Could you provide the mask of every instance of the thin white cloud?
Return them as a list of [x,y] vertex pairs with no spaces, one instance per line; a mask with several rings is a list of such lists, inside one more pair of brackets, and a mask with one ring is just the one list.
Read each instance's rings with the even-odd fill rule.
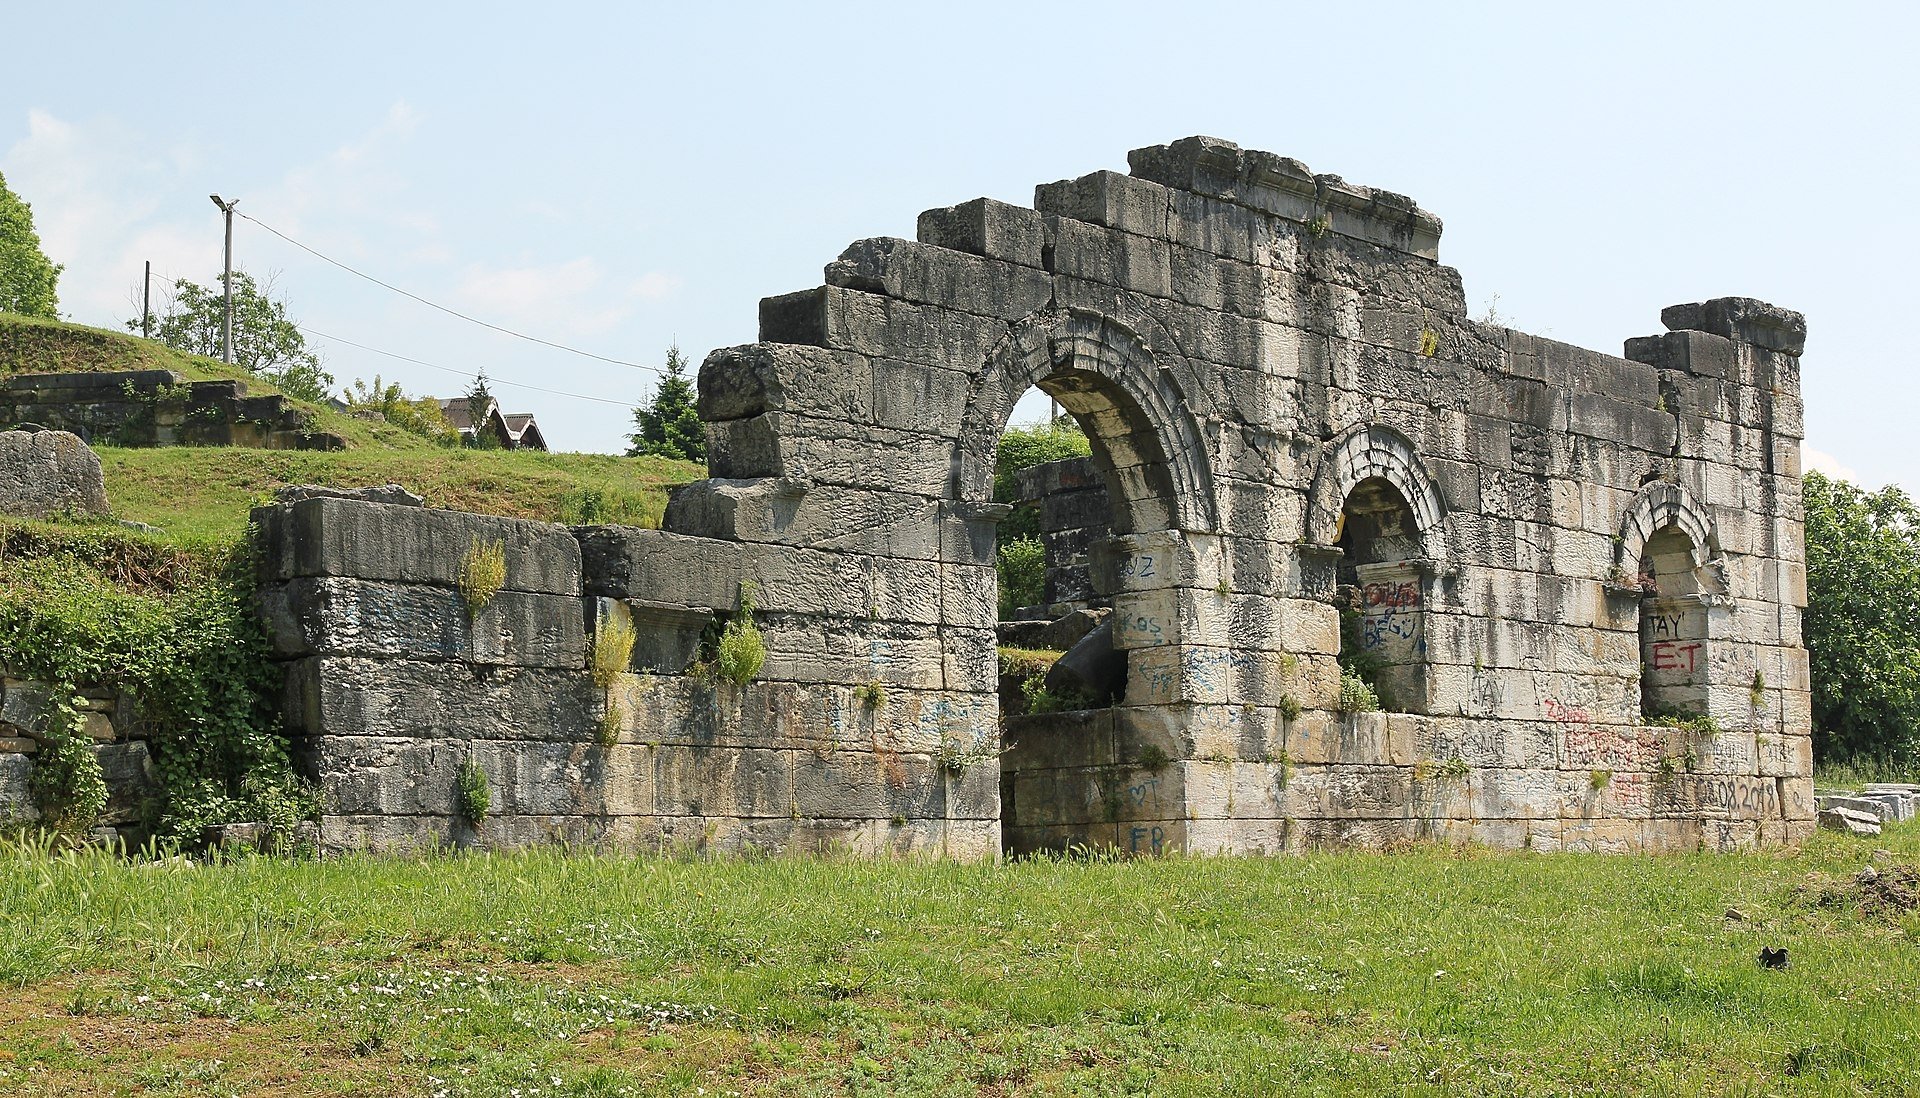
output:
[[482,319],[524,328],[532,334],[548,338],[595,335],[610,330],[632,316],[641,304],[669,298],[680,286],[680,278],[661,272],[650,272],[624,285],[611,285],[595,258],[580,257],[559,263],[508,268],[471,265],[466,270],[456,292],[459,301]]
[[1857,484],[1862,483],[1862,478],[1856,470],[1844,464],[1831,454],[1812,447],[1803,442],[1801,448],[1802,468],[1806,471],[1817,471],[1830,477],[1847,480]]
[[66,266],[58,286],[62,313],[85,323],[109,327],[139,311],[128,302],[128,284],[137,281],[144,261],[151,260],[158,271],[204,278],[209,255],[217,263],[219,238],[187,232],[182,225],[154,222],[167,181],[199,162],[198,152],[188,145],[151,149],[136,135],[111,122],[80,126],[38,109],[28,112],[28,132],[7,151],[4,165],[11,187],[33,206],[36,227],[49,258]]

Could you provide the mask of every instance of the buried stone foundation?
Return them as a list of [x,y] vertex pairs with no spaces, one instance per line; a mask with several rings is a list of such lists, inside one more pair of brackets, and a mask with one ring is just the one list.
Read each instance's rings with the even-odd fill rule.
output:
[[[825,268],[825,285],[761,302],[759,342],[709,354],[698,377],[713,477],[674,491],[662,530],[555,527],[354,500],[309,499],[266,509],[266,607],[289,672],[289,714],[329,801],[322,837],[332,845],[567,839],[619,845],[922,852],[962,858],[1091,844],[1136,852],[1259,852],[1428,838],[1549,849],[1716,849],[1794,841],[1812,828],[1797,374],[1805,327],[1797,314],[1737,297],[1666,310],[1666,334],[1630,341],[1623,359],[1469,320],[1457,272],[1436,262],[1440,223],[1404,197],[1310,174],[1298,162],[1196,137],[1132,154],[1133,175],[1103,172],[1038,188],[1032,210],[981,199],[922,215],[917,240],[860,240]],[[1105,626],[1083,638],[1124,664],[1124,685],[1104,708],[1001,718],[996,657],[994,451],[1015,403],[1039,388],[1086,429],[1112,521],[1084,543],[1086,585],[1063,603],[1111,607]],[[1649,628],[1672,598],[1700,619],[1684,683]],[[461,558],[498,542],[505,576],[490,600],[462,592]],[[1385,711],[1366,712],[1342,686],[1342,664],[1370,672]],[[746,674],[737,657],[749,617],[765,659]],[[455,791],[486,774],[485,817]]]

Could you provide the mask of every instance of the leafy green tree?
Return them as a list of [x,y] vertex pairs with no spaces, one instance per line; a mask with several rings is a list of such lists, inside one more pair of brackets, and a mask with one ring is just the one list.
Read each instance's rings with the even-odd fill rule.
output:
[[[285,302],[272,299],[272,282],[263,288],[244,271],[234,271],[233,363],[268,381],[295,398],[317,403],[326,400],[336,379],[322,368],[320,358],[307,348],[304,335],[288,317]],[[154,339],[188,353],[218,358],[223,350],[224,301],[222,292],[179,278],[165,292],[162,310],[154,326]],[[127,329],[140,332],[142,324],[138,318],[126,322]]]
[[461,437],[447,419],[438,400],[431,397],[415,397],[406,395],[398,383],[387,383],[377,374],[371,385],[361,379],[356,379],[345,393],[347,403],[352,410],[378,412],[387,422],[404,430],[444,446],[457,446]]
[[4,176],[0,176],[0,312],[12,312],[48,319],[57,319],[57,280],[64,267],[51,263],[43,252],[33,223],[31,207],[8,188]]
[[1816,755],[1823,762],[1857,758],[1912,761],[1920,746],[1920,508],[1899,488],[1891,485],[1875,493],[1816,472],[1805,476],[1808,608],[1804,620],[1804,639],[1810,655]]
[[658,383],[651,405],[634,409],[634,431],[629,437],[628,456],[658,456],[691,461],[705,461],[705,429],[697,414],[694,387],[687,375],[687,363],[676,344],[668,350],[665,372]]
[[484,368],[477,375],[473,384],[466,393],[468,417],[474,431],[469,443],[474,449],[491,450],[499,447],[500,440],[488,427],[489,414],[495,404]]
[[[1020,504],[1017,474],[1027,468],[1053,461],[1091,455],[1090,439],[1074,420],[1064,414],[1049,422],[1028,427],[1010,428],[1004,432],[996,448],[994,498],[996,502]],[[1038,537],[1038,508],[1029,504],[1016,507],[998,527],[997,544],[1003,548],[1020,539]]]

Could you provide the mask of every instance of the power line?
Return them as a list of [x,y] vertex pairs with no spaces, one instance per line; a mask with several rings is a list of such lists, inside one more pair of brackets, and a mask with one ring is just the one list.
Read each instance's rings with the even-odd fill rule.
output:
[[[294,323],[295,327],[311,335],[390,358],[469,378],[478,378],[480,374],[446,367],[420,359],[391,352],[328,334],[302,324]],[[560,391],[494,377],[488,377],[491,383],[526,389],[547,394],[608,404],[630,409],[638,406],[626,402],[589,395]]]
[[660,368],[617,359],[557,343],[490,323],[434,302],[351,267],[312,248],[247,214],[234,211],[241,217],[257,225],[290,244],[332,265],[361,278],[442,312],[468,322],[500,333],[555,349],[612,364],[625,366],[657,374],[661,373]]

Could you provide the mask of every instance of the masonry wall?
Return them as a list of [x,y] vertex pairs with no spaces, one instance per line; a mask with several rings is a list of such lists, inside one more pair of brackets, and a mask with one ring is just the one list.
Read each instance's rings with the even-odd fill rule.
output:
[[314,430],[310,417],[279,394],[249,395],[240,381],[189,381],[167,369],[117,372],[19,374],[0,379],[0,427],[28,424],[73,433],[92,444],[136,447],[167,445],[230,445],[293,450],[335,450],[344,448],[344,441],[332,433]]
[[[1104,172],[1038,188],[1033,210],[982,199],[922,215],[917,240],[860,240],[826,268],[826,285],[761,302],[760,343],[713,352],[698,379],[713,477],[675,492],[662,531],[544,528],[361,503],[304,501],[280,513],[275,588],[294,705],[333,799],[331,835],[382,843],[462,836],[450,813],[451,768],[471,758],[497,771],[493,839],[603,838],[623,844],[817,845],[975,856],[1084,843],[1138,851],[1265,851],[1424,837],[1541,848],[1686,849],[1794,841],[1812,826],[1798,443],[1800,316],[1741,298],[1674,307],[1620,358],[1468,320],[1458,273],[1436,262],[1440,223],[1407,199],[1209,138],[1135,151],[1130,176]],[[995,693],[992,450],[1016,401],[1039,386],[1087,428],[1112,512],[1112,536],[1088,546],[1091,586],[1114,604],[1110,644],[1127,660],[1125,696],[1111,709],[1017,721],[1002,736]],[[1339,711],[1343,507],[1384,485],[1410,516],[1382,599],[1363,606],[1377,637],[1419,638],[1399,654],[1392,714]],[[759,679],[737,687],[698,674],[702,633],[736,609],[751,582],[769,655]],[[511,598],[464,624],[448,570],[469,541],[507,540]],[[1679,633],[1645,636],[1647,541],[1670,530],[1686,535]],[[1708,722],[1660,728],[1643,709],[1642,663],[1682,675]],[[618,617],[641,631],[631,669],[601,689],[585,662],[595,621]],[[612,699],[615,746],[594,742]]]

